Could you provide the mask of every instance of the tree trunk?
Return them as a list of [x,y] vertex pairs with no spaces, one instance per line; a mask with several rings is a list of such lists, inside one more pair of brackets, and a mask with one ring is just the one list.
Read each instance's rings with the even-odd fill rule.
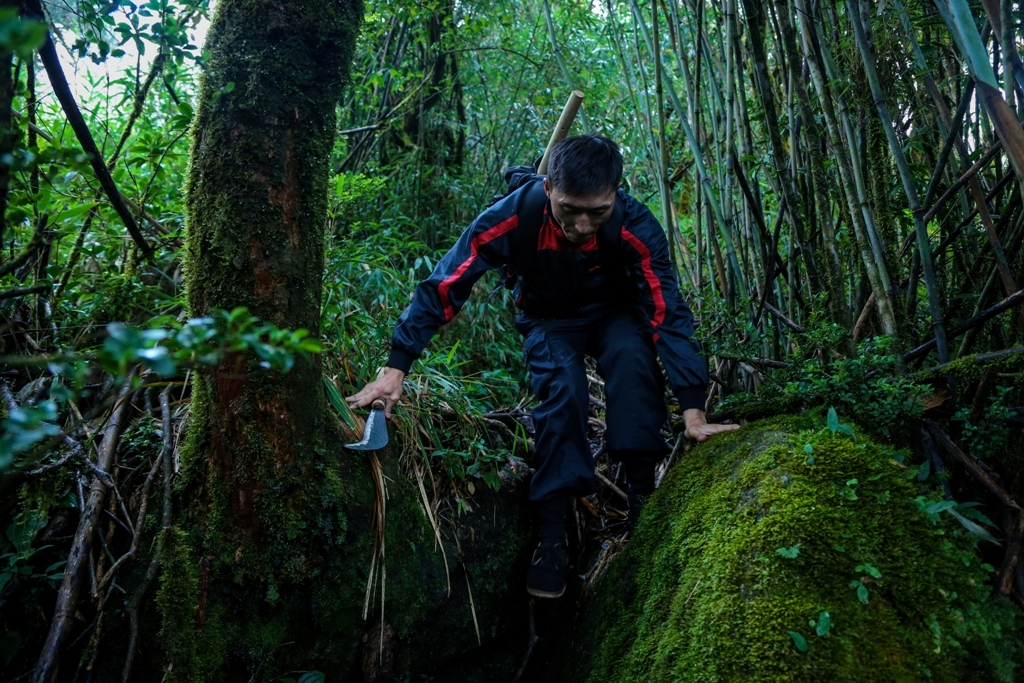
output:
[[[236,355],[196,375],[188,439],[182,453],[178,489],[186,494],[183,509],[175,521],[174,545],[162,574],[159,601],[163,614],[162,639],[171,678],[185,680],[199,672],[211,678],[218,669],[241,673],[267,660],[287,640],[297,640],[295,628],[309,628],[332,609],[312,587],[336,570],[344,557],[346,491],[343,487],[333,421],[323,392],[319,359],[299,358],[288,374],[263,370],[252,355]],[[359,0],[284,3],[267,0],[221,0],[205,45],[210,54],[197,105],[187,192],[186,273],[190,314],[200,316],[244,306],[261,320],[283,328],[305,328],[318,335],[330,156],[336,129],[336,109],[346,78],[362,10]],[[329,596],[361,606],[361,585],[351,580],[350,595]]]

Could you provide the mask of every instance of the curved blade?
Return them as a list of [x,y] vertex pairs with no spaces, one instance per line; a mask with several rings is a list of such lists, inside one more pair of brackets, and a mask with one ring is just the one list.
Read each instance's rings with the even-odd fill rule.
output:
[[384,447],[388,442],[388,435],[385,416],[383,410],[373,410],[366,422],[362,441],[352,444],[346,444],[347,448],[355,450],[376,450]]

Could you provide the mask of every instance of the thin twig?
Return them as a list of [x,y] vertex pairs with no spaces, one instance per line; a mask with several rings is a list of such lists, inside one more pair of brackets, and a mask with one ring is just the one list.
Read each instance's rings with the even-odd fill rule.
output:
[[599,472],[595,472],[597,479],[617,495],[628,502],[628,495],[624,492],[610,480]]
[[[67,561],[61,586],[59,590],[49,631],[38,660],[32,679],[33,683],[49,683],[53,679],[68,632],[73,622],[81,587],[80,578],[81,569],[91,554],[92,538],[106,495],[106,486],[98,475],[92,483]],[[100,461],[98,465],[101,470],[109,469],[113,462],[123,422],[129,403],[127,399],[133,392],[132,381],[135,375],[133,370],[122,387],[112,414],[104,430]]]
[[482,645],[482,641],[472,593],[468,573],[468,572],[463,564],[464,576],[466,581],[471,610],[476,636],[478,641],[478,645]]
[[173,457],[174,443],[169,396],[171,386],[167,385],[160,394],[163,441],[161,456],[163,475],[164,494],[161,530],[158,535],[157,547],[150,562],[145,575],[128,604],[129,628],[129,641],[122,673],[122,683],[128,683],[130,678],[136,652],[139,628],[139,610],[147,590],[155,578],[160,566],[164,539],[166,532],[172,522],[172,507]]

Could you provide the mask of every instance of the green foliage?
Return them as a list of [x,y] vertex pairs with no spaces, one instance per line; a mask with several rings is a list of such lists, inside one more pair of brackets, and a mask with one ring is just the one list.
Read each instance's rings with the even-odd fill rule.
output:
[[33,546],[33,541],[38,532],[43,529],[48,521],[46,517],[37,511],[28,515],[25,519],[11,523],[8,527],[3,541],[0,556],[0,592],[13,579],[18,576],[37,579],[45,579],[52,583],[60,580],[63,575],[63,567],[67,560],[60,560],[50,565],[44,571],[37,571],[29,561],[37,553],[52,546]]
[[126,378],[133,367],[139,366],[163,377],[177,377],[183,369],[215,365],[231,354],[254,353],[259,359],[259,368],[286,372],[292,368],[296,356],[321,351],[320,342],[309,337],[308,330],[282,330],[271,325],[263,325],[243,307],[232,311],[216,311],[209,317],[192,319],[184,324],[167,317],[154,318],[145,330],[117,323],[108,324],[106,340],[94,352],[50,360],[48,370],[56,378],[50,385],[50,398],[36,405],[14,408],[0,426],[0,473],[16,468],[24,468],[34,463],[34,457],[15,463],[15,456],[47,438],[61,434],[62,430],[55,424],[62,404],[88,396],[90,391],[85,388],[86,379],[97,366],[119,378]]
[[860,343],[857,357],[847,358],[835,354],[839,341],[833,325],[826,325],[824,333],[819,328],[808,333],[807,358],[793,360],[791,368],[772,371],[754,397],[742,393],[731,396],[721,405],[724,410],[736,405],[742,413],[744,405],[775,405],[785,409],[829,405],[828,426],[832,432],[851,433],[850,425],[839,423],[836,408],[856,417],[858,424],[872,432],[888,436],[900,433],[908,422],[920,418],[924,412],[924,397],[933,392],[930,386],[900,373],[892,339],[888,337],[872,337]]
[[962,407],[952,419],[961,424],[962,433],[961,438],[970,453],[977,457],[992,459],[1004,453],[1012,434],[1006,420],[1013,415],[1008,406],[1008,398],[1013,390],[1011,386],[997,387],[977,425],[969,420],[970,408]]
[[57,407],[52,401],[45,401],[36,406],[18,407],[10,411],[9,415],[1,424],[3,431],[0,435],[0,472],[4,472],[12,466],[16,455],[26,450],[40,440],[57,435],[62,430],[52,422],[57,418]]
[[[0,51],[13,52],[24,58],[30,56],[32,52],[43,44],[48,26],[44,22],[34,19],[27,19],[19,16],[18,8],[7,7],[0,10]],[[6,164],[10,163],[6,160],[2,161]]]

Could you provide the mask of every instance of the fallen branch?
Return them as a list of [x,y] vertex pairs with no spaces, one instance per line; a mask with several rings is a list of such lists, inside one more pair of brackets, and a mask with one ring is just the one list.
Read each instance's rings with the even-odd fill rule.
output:
[[988,163],[992,160],[1002,147],[1002,143],[998,141],[992,145],[992,147],[953,184],[947,190],[924,215],[922,221],[926,224],[933,219],[939,210],[973,177]]
[[1016,511],[1022,510],[1018,505],[994,479],[972,458],[959,449],[934,421],[924,418],[923,425],[938,446],[944,450],[955,460],[959,463],[1004,506]]
[[57,461],[53,463],[46,464],[25,473],[25,477],[33,477],[61,467],[70,460],[77,457],[84,457],[84,449],[80,444],[69,436],[65,435],[64,440],[65,445],[69,447],[69,452]]
[[[49,631],[31,680],[35,683],[50,683],[54,676],[70,628],[74,622],[74,616],[81,588],[80,574],[91,555],[92,539],[106,496],[106,486],[101,477],[96,476],[90,488],[68,558]],[[135,376],[133,371],[121,388],[111,416],[103,432],[103,438],[98,468],[104,471],[109,470],[113,462],[123,422],[129,403],[128,399],[133,392],[132,380]]]
[[23,288],[16,288],[1,292],[0,293],[0,300],[10,299],[33,294],[37,294],[47,292],[52,289],[52,284],[41,284]]
[[[953,338],[1020,304],[1024,303],[1024,289],[1022,289],[949,331],[948,337]],[[933,338],[904,354],[903,359],[908,362],[926,354],[936,347],[936,340]]]
[[765,300],[763,304],[764,309],[768,311],[779,320],[796,333],[801,334],[806,333],[805,329],[793,321],[780,310]]
[[[1024,354],[1024,347],[1017,347],[987,354],[977,355],[973,357],[973,362],[977,364],[990,362],[1017,355]],[[929,375],[935,375],[943,372],[951,366],[954,362],[949,362],[932,367],[915,374],[920,375],[924,374]]]

